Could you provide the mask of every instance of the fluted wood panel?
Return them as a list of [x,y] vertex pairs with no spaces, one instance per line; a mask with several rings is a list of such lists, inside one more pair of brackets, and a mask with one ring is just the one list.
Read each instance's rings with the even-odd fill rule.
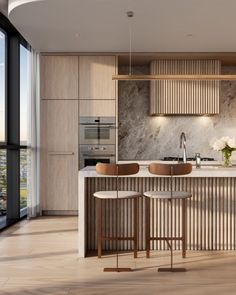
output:
[[[153,115],[163,114],[172,115],[188,115],[219,114],[219,81],[173,81],[168,80],[164,81],[150,81],[150,114]],[[150,72],[155,75],[162,74],[184,75],[187,74],[220,74],[220,69],[221,65],[219,60],[153,60],[150,65]]]
[[[188,226],[187,239],[187,248],[193,250],[236,250],[236,179],[232,178],[187,178],[174,178],[174,184],[175,190],[179,191],[184,190],[192,193],[192,198],[187,200],[187,222]],[[97,248],[96,235],[96,216],[94,192],[101,190],[110,190],[116,188],[115,178],[89,178],[86,180],[87,234],[87,250],[93,250]],[[170,224],[168,225],[170,214],[170,208],[167,201],[159,200],[152,200],[150,217],[151,219],[151,235],[168,236],[170,233]],[[169,178],[131,178],[120,178],[120,189],[125,190],[137,190],[142,193],[148,190],[168,190],[170,185]],[[121,200],[119,203],[119,235],[130,236],[133,232],[133,200]],[[112,236],[115,232],[116,201],[111,201],[105,200],[102,206],[103,210],[103,225],[104,233],[108,236]],[[139,250],[145,250],[145,198],[140,196],[139,203]],[[177,236],[182,234],[181,224],[182,218],[182,206],[180,201],[177,200],[173,202],[173,233]],[[152,241],[151,248],[163,250],[168,248],[164,241]],[[131,250],[133,245],[131,241],[120,241],[119,244],[121,250]],[[104,241],[103,245],[103,249],[114,249],[115,245],[114,242]],[[181,249],[181,242],[175,241],[175,249]]]

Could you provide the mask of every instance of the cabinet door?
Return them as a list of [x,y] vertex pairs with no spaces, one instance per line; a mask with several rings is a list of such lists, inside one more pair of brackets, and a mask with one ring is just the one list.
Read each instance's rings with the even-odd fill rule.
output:
[[80,56],[79,59],[79,99],[115,99],[116,87],[116,82],[112,80],[112,75],[116,74],[116,56]]
[[41,89],[40,93],[41,99],[78,99],[78,57],[74,56],[41,56],[40,73],[40,81]]
[[41,185],[42,207],[43,210],[70,210],[72,211],[77,210],[78,188],[78,100],[43,100],[41,103]]
[[79,112],[81,118],[81,116],[92,117],[90,116],[99,117],[114,117],[116,116],[115,105],[115,100],[80,100],[79,103]]

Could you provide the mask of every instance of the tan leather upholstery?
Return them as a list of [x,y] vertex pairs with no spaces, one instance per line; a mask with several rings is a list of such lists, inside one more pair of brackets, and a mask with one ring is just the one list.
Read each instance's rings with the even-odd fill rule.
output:
[[[169,191],[149,191],[144,193],[144,196],[151,198],[160,199],[171,199],[171,192]],[[191,193],[186,192],[182,192],[174,191],[172,195],[172,198],[175,199],[181,199],[188,198],[192,196]]]
[[[116,199],[117,197],[117,191],[99,191],[94,193],[94,196],[101,199]],[[118,199],[132,198],[141,196],[141,194],[135,191],[118,191]]]

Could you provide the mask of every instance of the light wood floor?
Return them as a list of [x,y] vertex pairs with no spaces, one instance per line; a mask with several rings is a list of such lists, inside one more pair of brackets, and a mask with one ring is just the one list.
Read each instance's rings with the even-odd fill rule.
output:
[[77,217],[47,217],[29,221],[25,220],[0,234],[0,294],[14,294],[18,295],[37,294],[55,294],[59,295],[90,294],[136,294],[166,294],[196,295],[213,294],[236,294],[236,252],[188,252],[185,261],[181,257],[180,252],[175,252],[175,260],[178,266],[184,266],[189,270],[185,273],[157,273],[157,267],[168,265],[169,257],[167,252],[154,252],[149,260],[144,257],[144,253],[139,253],[141,257],[135,260],[132,258],[132,254],[123,254],[121,258],[121,267],[130,266],[135,270],[131,273],[104,273],[102,270],[104,266],[113,266],[115,261],[112,255],[98,260],[95,256],[84,259],[77,259]]

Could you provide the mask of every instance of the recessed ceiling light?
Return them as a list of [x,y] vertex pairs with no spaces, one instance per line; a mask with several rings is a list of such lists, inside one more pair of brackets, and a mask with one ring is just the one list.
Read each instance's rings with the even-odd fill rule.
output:
[[186,37],[191,38],[193,37],[193,34],[189,33],[190,34],[186,34]]
[[76,39],[77,38],[81,35],[77,32],[75,34]]

